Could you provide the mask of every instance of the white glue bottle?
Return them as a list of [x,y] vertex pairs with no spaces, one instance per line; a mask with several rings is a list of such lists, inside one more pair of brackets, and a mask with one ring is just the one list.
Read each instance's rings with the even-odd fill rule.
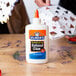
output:
[[38,63],[36,64],[43,63],[47,63],[48,61],[48,56],[49,46],[48,48],[49,44],[48,41],[49,43],[49,31],[48,26],[44,25],[41,25],[39,17],[39,13],[37,9],[35,13],[35,18],[33,20],[33,24],[27,25],[25,29],[26,31],[26,36],[25,34],[26,38],[26,41],[25,39],[26,45],[25,44],[26,48],[26,61],[29,63]]

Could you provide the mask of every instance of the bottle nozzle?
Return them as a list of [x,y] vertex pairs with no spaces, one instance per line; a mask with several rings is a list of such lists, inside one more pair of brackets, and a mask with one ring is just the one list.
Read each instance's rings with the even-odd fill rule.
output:
[[33,19],[33,23],[36,24],[40,24],[39,13],[38,9],[36,9],[35,14]]
[[38,9],[36,9],[34,18],[39,18],[39,13]]

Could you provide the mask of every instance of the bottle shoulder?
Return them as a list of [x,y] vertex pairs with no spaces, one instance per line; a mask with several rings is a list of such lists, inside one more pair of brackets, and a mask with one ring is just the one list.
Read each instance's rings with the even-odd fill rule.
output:
[[30,24],[25,26],[27,27],[25,28],[32,28],[30,29],[35,28],[43,28],[43,29],[49,26],[38,24]]

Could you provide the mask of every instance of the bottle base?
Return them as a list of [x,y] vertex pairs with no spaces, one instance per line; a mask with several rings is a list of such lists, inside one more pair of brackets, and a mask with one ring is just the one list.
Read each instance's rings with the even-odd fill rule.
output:
[[48,63],[48,60],[33,60],[29,59],[31,60],[26,60],[27,63],[38,64],[43,64]]

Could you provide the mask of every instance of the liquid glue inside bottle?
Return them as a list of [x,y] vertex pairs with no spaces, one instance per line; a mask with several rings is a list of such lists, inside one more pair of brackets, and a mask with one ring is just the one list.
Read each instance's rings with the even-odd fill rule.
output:
[[26,31],[25,35],[26,37],[25,43],[27,44],[25,44],[26,48],[26,61],[29,63],[38,63],[36,64],[43,63],[47,63],[48,61],[48,57],[49,45],[48,41],[49,43],[49,31],[48,26],[44,25],[41,25],[39,17],[39,13],[38,10],[36,10],[34,20],[33,18],[33,23],[29,25],[27,25],[25,29]]

